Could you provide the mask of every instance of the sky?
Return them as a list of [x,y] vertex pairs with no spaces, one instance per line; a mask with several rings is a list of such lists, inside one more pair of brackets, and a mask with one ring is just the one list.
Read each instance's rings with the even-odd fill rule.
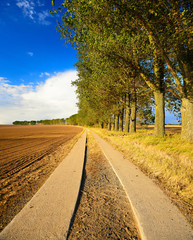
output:
[[[66,118],[78,112],[76,104],[78,100],[76,99],[75,88],[71,86],[71,81],[77,79],[77,72],[74,65],[77,61],[76,56],[76,52],[70,45],[66,45],[60,38],[60,33],[56,31],[56,20],[61,18],[56,15],[52,16],[48,11],[52,10],[51,0],[0,0],[0,124],[10,124],[16,120],[40,120],[58,118]],[[166,112],[166,123],[177,123],[174,116]],[[57,0],[55,4],[60,4],[63,0]]]
[[[77,61],[76,56],[76,52],[70,45],[66,45],[60,38],[60,33],[56,31],[56,20],[60,17],[56,15],[52,16],[48,11],[52,10],[51,0],[0,0],[0,124],[9,124],[16,120],[35,120],[59,118],[65,118],[77,113],[76,99],[75,88],[71,86],[71,81],[77,79],[77,73],[74,65]],[[61,3],[63,1],[59,0],[55,2]]]

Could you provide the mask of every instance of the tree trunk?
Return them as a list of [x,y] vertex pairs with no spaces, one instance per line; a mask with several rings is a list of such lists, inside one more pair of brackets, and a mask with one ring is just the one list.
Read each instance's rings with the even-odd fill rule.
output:
[[131,133],[135,133],[136,131],[136,104],[137,103],[133,102],[131,104],[131,110],[130,123],[130,127],[129,132]]
[[120,111],[120,118],[119,127],[119,131],[123,131],[123,119],[124,111],[123,104],[121,104]]
[[113,114],[112,121],[112,129],[114,132],[115,128],[115,114]]
[[136,131],[136,92],[134,91],[131,95],[131,109],[130,124],[130,133],[135,133]]
[[193,141],[193,102],[186,98],[182,98],[181,114],[182,124],[182,137],[188,140]]
[[155,135],[159,137],[163,137],[165,134],[165,114],[164,97],[164,93],[160,91],[156,91],[154,92],[155,104],[155,125],[154,129]]
[[102,122],[100,122],[100,126],[103,130],[104,126],[104,123]]
[[117,113],[115,116],[115,131],[116,131],[120,130],[118,129],[119,125],[118,126],[119,120],[119,115]]
[[159,52],[155,47],[154,52],[154,71],[156,78],[156,80],[157,90],[154,91],[155,105],[155,125],[154,132],[155,136],[162,137],[165,135],[165,111],[164,92],[164,63],[162,59],[161,59],[159,55]]
[[109,118],[108,121],[108,130],[111,131],[111,118]]
[[125,132],[129,132],[129,126],[130,112],[130,104],[129,97],[129,93],[127,93],[126,96],[126,103],[125,118],[125,126],[124,130]]

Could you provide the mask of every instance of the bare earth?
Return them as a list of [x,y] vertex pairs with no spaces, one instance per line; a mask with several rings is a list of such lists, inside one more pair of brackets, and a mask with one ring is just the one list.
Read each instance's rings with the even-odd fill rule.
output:
[[87,158],[83,185],[82,187],[80,201],[78,206],[73,224],[68,237],[69,240],[80,239],[120,239],[141,239],[139,235],[130,205],[123,188],[108,162],[101,151],[98,145],[91,134],[88,132],[87,153]]
[[[70,150],[77,139],[79,134],[82,130],[82,128],[54,126],[33,126],[29,127],[9,126],[0,126],[0,141],[3,143],[0,148],[0,168],[3,172],[0,182],[0,193],[1,215],[0,217],[1,231],[31,198],[42,185],[51,173],[64,158]],[[102,153],[90,132],[88,138],[87,158],[84,177],[83,185],[81,189],[81,194],[73,223],[67,239],[140,239],[138,231],[129,202],[121,185],[108,162]],[[5,158],[5,152],[9,158]]]
[[[42,185],[57,166],[64,158],[77,140],[82,128],[66,126],[0,126],[0,210],[0,225],[1,231],[31,198],[34,194]],[[67,239],[141,239],[139,233],[128,199],[123,188],[90,132],[88,132],[88,137],[86,157],[85,171],[79,199],[73,221]]]
[[71,149],[78,137],[77,135],[82,131],[82,128],[76,127],[58,125],[58,126],[39,126],[0,126],[0,230],[2,230],[23,207],[31,198],[34,194],[42,185]]

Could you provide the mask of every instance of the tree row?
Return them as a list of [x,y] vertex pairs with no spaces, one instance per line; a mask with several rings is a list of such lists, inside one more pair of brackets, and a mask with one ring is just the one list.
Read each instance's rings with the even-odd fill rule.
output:
[[59,119],[55,119],[47,120],[49,119],[45,120],[39,120],[37,121],[33,120],[29,121],[25,120],[23,121],[19,121],[17,120],[12,123],[14,125],[34,125],[39,124],[50,125],[61,124],[65,124],[65,119],[63,118]]
[[60,12],[62,16],[58,23],[58,30],[61,34],[62,39],[74,46],[77,51],[78,61],[76,65],[78,72],[78,79],[72,83],[76,86],[79,100],[79,122],[107,122],[116,128],[118,123],[121,129],[124,123],[126,131],[136,132],[136,118],[143,118],[142,122],[152,118],[152,113],[155,114],[155,136],[164,136],[165,132],[165,108],[177,114],[181,111],[182,131],[182,136],[189,140],[193,140],[193,22],[192,1],[188,0],[159,0],[155,1],[139,0],[102,0],[104,1],[94,0],[89,1],[83,0],[65,0],[58,9],[53,9],[53,12]]

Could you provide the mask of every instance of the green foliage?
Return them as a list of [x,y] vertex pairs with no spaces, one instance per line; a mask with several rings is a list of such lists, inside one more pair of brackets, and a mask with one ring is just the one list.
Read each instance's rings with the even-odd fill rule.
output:
[[[61,34],[61,38],[74,46],[77,51],[77,56],[79,60],[76,65],[79,73],[79,78],[73,84],[77,86],[77,92],[79,100],[79,121],[83,124],[92,125],[99,122],[106,122],[109,117],[118,112],[118,108],[119,104],[124,104],[124,98],[125,94],[137,91],[137,98],[138,120],[145,123],[153,121],[152,110],[151,106],[154,106],[152,99],[152,93],[157,91],[165,94],[166,107],[178,115],[181,104],[181,98],[193,99],[193,55],[193,42],[192,33],[193,29],[192,22],[193,18],[191,1],[186,0],[180,1],[159,0],[157,1],[132,0],[128,1],[123,0],[103,1],[94,0],[90,1],[82,0],[64,0],[58,11],[64,14],[60,20],[58,20],[58,30]],[[53,12],[57,12],[54,8]]]
[[69,125],[78,125],[78,114],[75,114],[66,119],[66,123]]
[[36,125],[36,121],[32,120],[30,121],[30,125]]
[[29,125],[30,123],[31,122],[24,120],[26,121],[15,121],[11,124],[16,125]]
[[32,125],[41,124],[48,125],[61,124],[65,124],[65,119],[63,118],[59,119],[46,120],[42,120],[34,121],[36,120],[26,121],[27,120],[23,121],[15,121],[11,124],[16,125]]
[[142,108],[138,113],[138,119],[137,119],[139,124],[142,125],[146,125],[153,124],[155,121],[155,116],[152,110],[152,108],[146,109]]

